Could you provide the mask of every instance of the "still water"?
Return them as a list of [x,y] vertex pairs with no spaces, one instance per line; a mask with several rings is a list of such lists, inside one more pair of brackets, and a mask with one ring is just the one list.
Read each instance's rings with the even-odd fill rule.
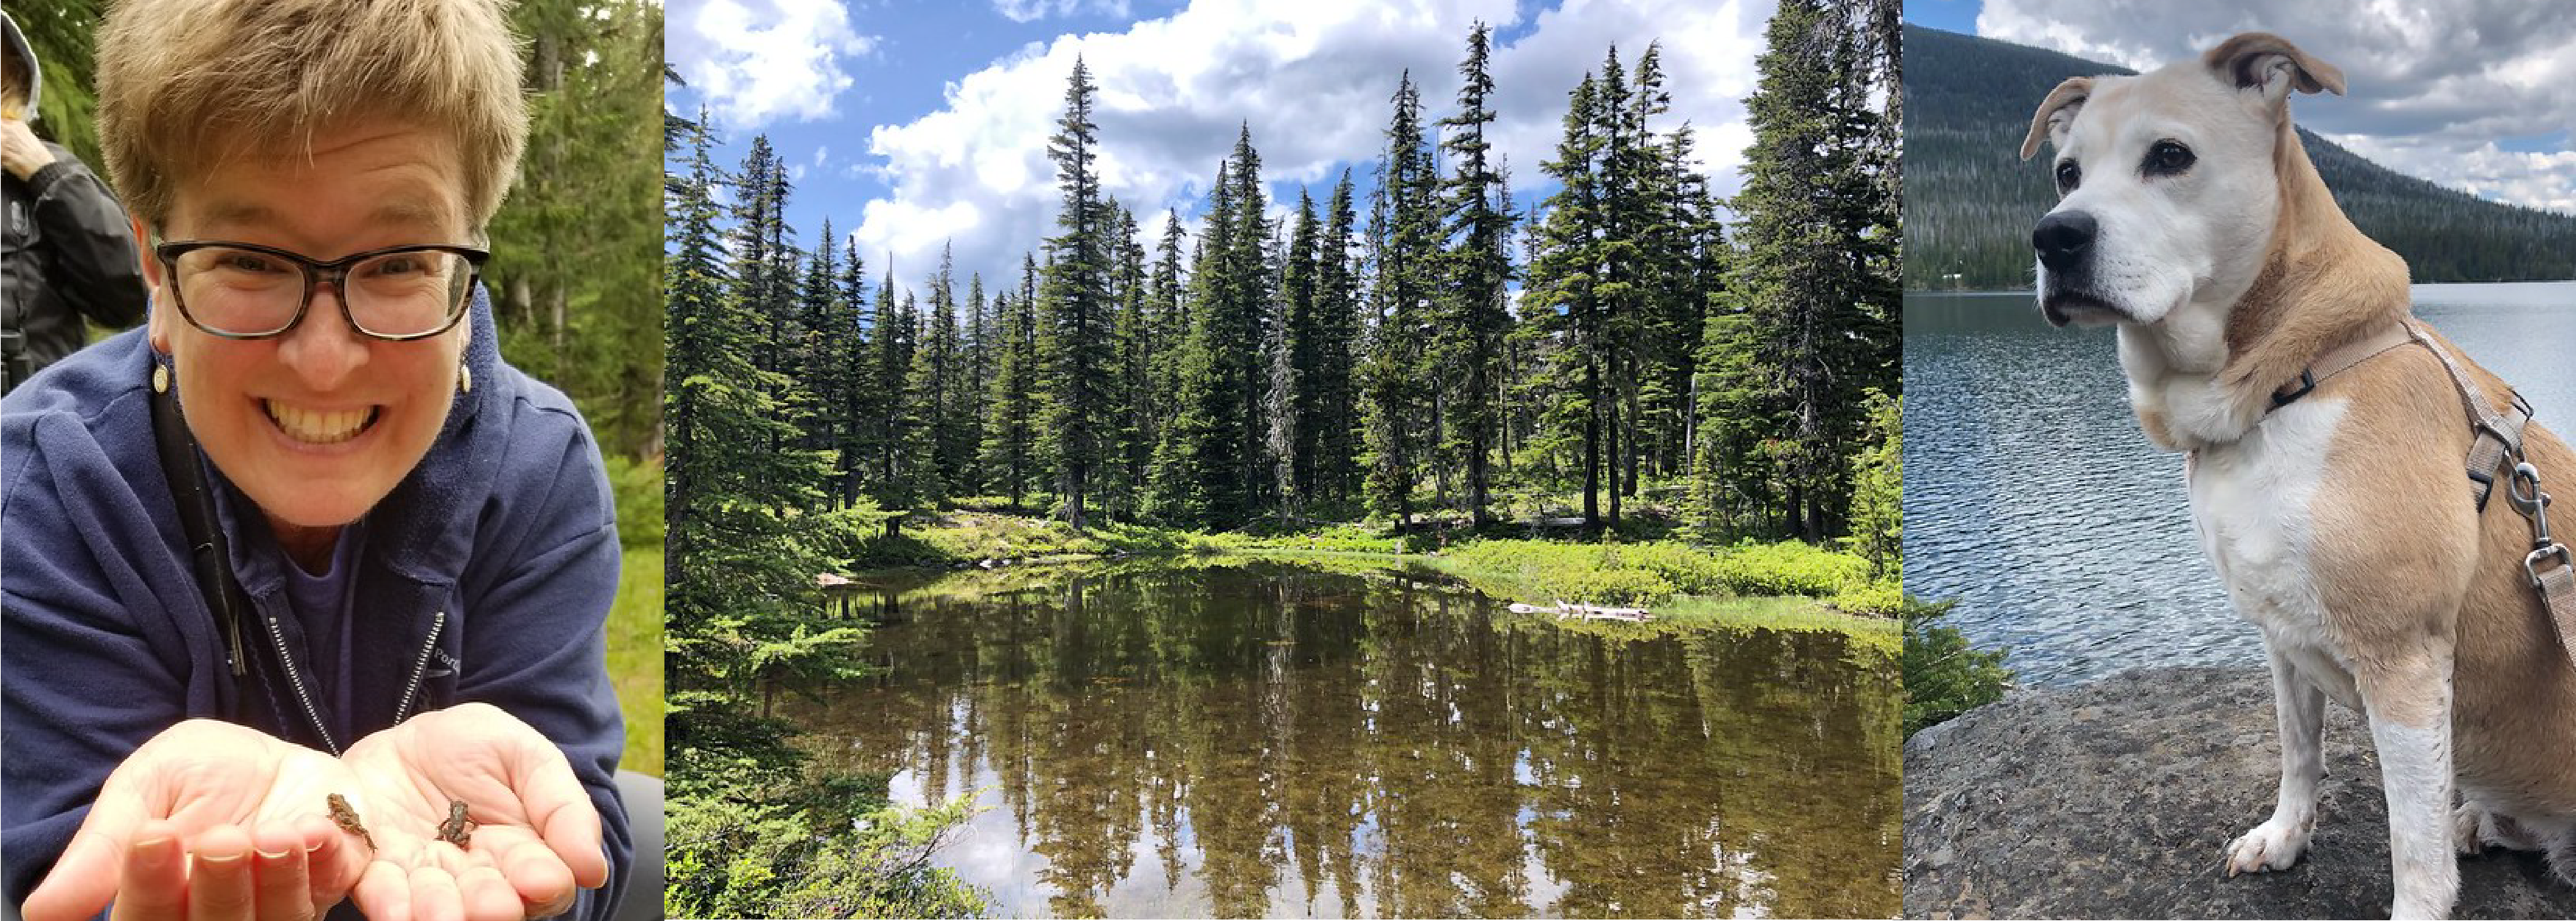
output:
[[[2111,329],[2053,329],[2042,320],[2029,292],[2002,294],[1907,294],[1904,300],[1906,585],[1912,594],[1960,601],[1950,620],[1980,646],[2011,646],[2009,662],[2025,685],[2070,684],[2140,666],[2255,663],[2262,661],[2259,633],[2233,613],[2192,532],[2180,455],[2158,452],[2141,435],[2129,410]],[[2543,425],[2562,435],[2576,429],[2576,282],[2415,286],[2416,314],[2531,400]],[[2576,494],[2576,472],[2543,473],[2561,495]]]
[[1833,633],[1660,631],[1630,624],[1568,630],[1425,575],[1321,571],[1273,562],[1093,569],[1012,585],[1005,574],[977,573],[862,594],[854,607],[883,620],[869,646],[888,674],[819,692],[786,709],[834,767],[892,772],[894,798],[912,806],[970,794],[983,809],[936,859],[996,896],[996,916],[1300,916],[1887,917],[1899,910],[1899,703],[1894,663]]

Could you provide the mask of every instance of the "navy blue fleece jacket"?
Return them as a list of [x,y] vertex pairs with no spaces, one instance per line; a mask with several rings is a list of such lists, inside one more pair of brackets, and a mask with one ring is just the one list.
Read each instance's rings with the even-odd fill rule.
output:
[[[153,434],[148,380],[154,359],[142,328],[74,354],[0,399],[0,655],[0,856],[10,905],[19,905],[60,856],[110,771],[151,736],[189,717],[223,718],[321,750],[321,731],[291,693],[295,679],[312,684],[314,663],[298,660],[294,677],[280,673],[272,657],[252,655],[253,675],[238,679],[227,669],[226,642],[194,579]],[[605,616],[615,594],[620,556],[611,497],[597,446],[566,396],[500,362],[488,300],[478,291],[472,308],[471,393],[457,395],[444,428],[422,462],[365,517],[365,538],[342,628],[349,638],[352,712],[323,714],[339,747],[414,714],[479,700],[517,716],[559,744],[600,811],[612,875],[606,888],[585,892],[572,917],[606,919],[632,862],[630,833],[612,781],[624,729],[603,657]],[[210,465],[202,464],[216,493],[234,572],[255,608],[242,641],[270,643],[268,620],[296,650],[304,647],[286,592],[286,558],[257,509]]]

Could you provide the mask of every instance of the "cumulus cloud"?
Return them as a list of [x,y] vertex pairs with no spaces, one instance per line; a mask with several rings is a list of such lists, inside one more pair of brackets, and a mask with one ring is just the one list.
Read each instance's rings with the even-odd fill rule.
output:
[[1065,16],[1080,12],[1088,12],[1111,17],[1123,18],[1130,15],[1127,0],[994,0],[994,8],[1006,18],[1023,23],[1052,16]]
[[835,97],[853,84],[845,59],[867,55],[878,39],[855,32],[841,0],[671,0],[669,19],[676,24],[665,43],[670,62],[710,105],[716,120],[727,127],[755,128],[780,120],[811,120],[831,116]]
[[[1067,77],[1078,54],[1093,73],[1103,189],[1141,216],[1149,246],[1158,238],[1166,208],[1190,221],[1241,127],[1250,131],[1276,215],[1292,208],[1301,183],[1322,203],[1345,165],[1364,183],[1380,150],[1399,76],[1409,69],[1424,99],[1426,124],[1453,112],[1467,30],[1479,18],[1499,30],[1523,24],[1514,0],[1301,0],[1288,4],[1233,0],[1198,0],[1169,17],[1135,23],[1123,32],[1065,36],[1029,45],[947,85],[941,108],[907,122],[874,126],[866,142],[892,192],[864,205],[854,235],[873,263],[891,255],[899,278],[913,284],[933,270],[942,243],[954,237],[959,273],[1016,274],[1020,256],[1053,230],[1057,194],[1046,145],[1064,106]],[[1657,128],[1695,124],[1700,163],[1724,193],[1740,184],[1735,172],[1749,137],[1739,99],[1754,83],[1753,63],[1771,7],[1761,0],[1570,0],[1538,15],[1510,45],[1497,44],[1491,64],[1497,85],[1491,139],[1510,165],[1515,190],[1541,189],[1570,89],[1615,43],[1629,72],[1649,41],[1659,39],[1673,107]]]
[[[1987,0],[1978,18],[1977,33],[2143,70],[2192,56],[2237,31],[2277,32],[2345,73],[2349,98],[2302,97],[2293,105],[2302,124],[2392,169],[2497,200],[2576,214],[2576,151],[2566,139],[2576,122],[2576,61],[2576,3],[2511,0],[2459,0],[2440,5],[2386,0],[2340,6],[2332,16],[2318,16],[2315,4],[2301,0],[2126,0],[2073,4],[2029,0]],[[2554,137],[2556,150],[2533,153],[2501,150],[2497,142]]]

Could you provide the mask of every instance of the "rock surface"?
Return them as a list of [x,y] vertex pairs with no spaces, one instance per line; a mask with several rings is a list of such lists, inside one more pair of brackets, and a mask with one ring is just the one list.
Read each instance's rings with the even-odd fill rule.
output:
[[[2221,861],[2225,844],[2269,815],[2279,771],[2269,673],[2260,667],[2137,670],[2076,687],[2021,693],[1917,734],[1904,747],[1904,915],[1917,918],[2386,918],[2392,895],[2384,801],[2366,724],[2355,714],[2330,702],[2325,741],[2326,775],[2318,825],[2305,859],[2287,871],[2228,878]],[[2576,889],[2553,881],[2536,854],[2491,851],[2461,860],[2461,893],[2454,918],[2576,918]]]

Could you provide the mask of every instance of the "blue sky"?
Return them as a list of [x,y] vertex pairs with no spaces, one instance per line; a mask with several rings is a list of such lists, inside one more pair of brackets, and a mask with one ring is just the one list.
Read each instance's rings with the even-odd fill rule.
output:
[[2496,200],[2576,215],[2576,91],[2576,3],[2565,0],[2395,0],[2369,4],[2282,0],[1906,0],[1905,19],[1916,24],[2047,48],[2141,70],[2191,56],[2236,31],[2274,31],[2344,71],[2347,96],[2299,96],[2292,109],[2301,124],[2384,166]]
[[919,290],[946,241],[955,241],[959,279],[980,271],[994,291],[1051,228],[1056,191],[1043,143],[1061,109],[1072,57],[1083,54],[1102,90],[1097,104],[1106,188],[1123,203],[1151,217],[1144,236],[1157,240],[1164,209],[1177,209],[1190,229],[1218,164],[1248,121],[1275,210],[1293,209],[1301,183],[1321,202],[1346,166],[1366,191],[1399,74],[1410,67],[1432,120],[1452,112],[1469,23],[1481,19],[1495,27],[1496,141],[1524,204],[1551,190],[1538,166],[1553,151],[1568,90],[1616,44],[1627,68],[1650,40],[1660,40],[1674,109],[1657,127],[1693,124],[1702,166],[1721,193],[1732,193],[1748,134],[1739,98],[1751,89],[1769,0],[1294,0],[960,0],[670,0],[667,57],[691,86],[671,90],[667,103],[686,114],[706,105],[724,140],[717,163],[737,167],[754,133],[766,133],[794,172],[789,221],[809,249],[826,217],[858,242],[873,278],[893,259],[898,282]]

